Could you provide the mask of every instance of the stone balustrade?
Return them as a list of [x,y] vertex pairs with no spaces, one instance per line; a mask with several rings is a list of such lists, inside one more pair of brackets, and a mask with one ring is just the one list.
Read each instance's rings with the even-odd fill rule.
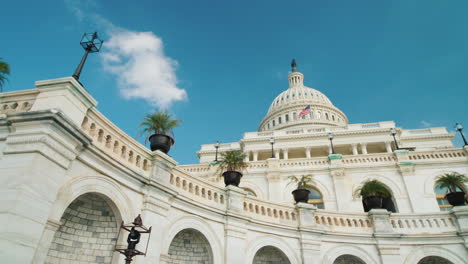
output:
[[100,112],[95,109],[90,109],[87,115],[85,116],[81,125],[82,130],[93,139],[93,144],[115,159],[121,162],[131,168],[139,171],[145,175],[148,176],[150,172],[152,157],[151,151],[139,143],[134,139],[130,137],[107,119]]
[[455,222],[455,218],[452,216],[451,212],[436,212],[428,214],[408,214],[392,213],[390,216],[390,222],[393,229],[396,233],[408,234],[431,233],[435,233],[456,232],[457,230]]
[[373,166],[377,165],[382,165],[395,164],[396,160],[395,156],[391,153],[380,153],[376,154],[356,155],[348,155],[342,156],[342,161],[346,168],[347,167],[352,167],[359,166],[359,167],[368,165]]
[[467,152],[463,149],[444,149],[444,150],[422,151],[409,152],[408,157],[410,161],[414,161],[418,163],[438,161],[439,160],[444,159],[445,161],[450,160],[458,161],[463,160],[468,160]]
[[39,92],[36,88],[31,90],[20,91],[8,92],[0,93],[0,114],[10,114],[17,113],[26,112],[30,111]]
[[366,233],[372,233],[373,227],[367,213],[345,213],[329,211],[321,210],[317,210],[315,216],[315,222],[319,229],[322,229],[333,232]]
[[290,225],[297,226],[297,213],[293,205],[288,206],[267,202],[254,197],[247,196],[244,198],[243,205],[244,213],[256,220],[266,221],[264,222],[286,225]]

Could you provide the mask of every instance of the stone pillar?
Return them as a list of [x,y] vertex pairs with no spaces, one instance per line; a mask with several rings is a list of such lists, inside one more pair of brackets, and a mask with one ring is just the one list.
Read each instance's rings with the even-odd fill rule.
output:
[[250,157],[248,156],[250,156],[250,152],[246,152],[246,154],[245,152],[246,156],[244,160],[245,162],[249,162]]
[[361,153],[365,155],[366,154],[368,154],[367,149],[367,143],[360,143],[361,151]]
[[88,109],[97,106],[97,102],[81,85],[78,81],[71,77],[63,78],[34,82],[40,92],[35,101],[30,111],[36,111],[52,109],[56,109],[66,114],[67,117],[76,125],[81,126],[84,117],[86,116]]
[[258,151],[254,151],[253,154],[253,161],[258,161]]
[[271,158],[267,160],[268,168],[266,174],[266,179],[268,182],[268,200],[278,202],[282,201],[282,195],[284,191],[282,190],[280,178],[280,173],[279,160],[274,158]]
[[34,256],[34,258],[32,263],[42,263],[46,260],[49,249],[56,231],[57,231],[62,224],[61,222],[51,221],[53,220],[48,220],[46,224],[39,244]]
[[298,214],[299,228],[300,239],[302,250],[302,263],[307,264],[319,264],[319,259],[316,257],[320,255],[320,234],[316,232],[309,232],[315,228],[315,217],[316,207],[313,205],[305,203],[297,203],[296,206],[297,216]]
[[329,162],[330,163],[329,168],[330,174],[332,178],[334,184],[333,184],[336,201],[337,211],[344,210],[345,212],[347,208],[350,208],[349,204],[350,200],[349,194],[351,193],[351,189],[352,183],[351,178],[345,176],[345,171],[344,166],[342,162],[342,154],[333,154],[328,156]]
[[288,158],[288,149],[284,149],[282,150],[283,152],[283,159],[287,160]]
[[305,152],[306,158],[310,159],[311,157],[311,148],[307,147],[306,149],[305,147]]
[[352,150],[353,155],[358,155],[359,154],[358,151],[357,144],[351,144]]
[[276,150],[275,151],[275,157],[276,159],[280,159],[280,150],[278,149]]
[[373,226],[374,232],[374,237],[376,240],[376,245],[381,259],[381,263],[402,263],[403,261],[400,255],[400,248],[399,239],[401,235],[394,232],[390,220],[390,215],[392,214],[385,209],[372,209],[368,213]]
[[[409,150],[395,150],[394,152],[397,162],[397,167],[400,174],[404,183],[404,187],[406,192],[407,199],[403,200],[408,202],[409,212],[423,212],[427,211],[425,207],[428,203],[424,199],[424,195],[423,190],[420,186],[420,178],[416,177],[415,172],[415,164],[409,158]],[[432,208],[437,210],[439,208]],[[435,202],[435,199],[432,200]],[[432,204],[435,205],[435,203]]]
[[[32,263],[35,256],[41,259],[46,258],[41,251],[46,251],[51,244],[43,245],[39,244],[42,238],[45,242],[54,230],[53,224],[47,224],[60,187],[68,180],[67,171],[71,163],[76,157],[83,146],[90,144],[90,139],[82,133],[78,126],[63,114],[55,110],[45,110],[37,112],[29,112],[14,116],[6,116],[0,119],[0,134],[6,138],[0,161],[0,224],[0,246],[2,253],[2,263]],[[56,100],[62,100],[59,96]]]
[[[241,253],[247,251],[246,244],[247,222],[238,217],[238,215],[243,214],[243,202],[247,192],[235,186],[228,186],[226,189],[227,205],[225,229],[225,258],[224,263],[229,264],[234,264],[243,263],[245,260],[245,255]],[[237,249],[235,250],[229,250],[231,249]]]
[[457,230],[459,235],[463,238],[465,248],[468,249],[468,205],[463,205],[465,206],[457,206],[453,207],[451,211],[452,213],[456,219]]
[[392,153],[393,151],[392,150],[391,143],[392,142],[388,141],[384,143],[386,144],[385,145],[387,153]]

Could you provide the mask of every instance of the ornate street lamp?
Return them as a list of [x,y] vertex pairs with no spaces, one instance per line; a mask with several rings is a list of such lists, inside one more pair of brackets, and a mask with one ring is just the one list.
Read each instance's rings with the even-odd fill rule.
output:
[[85,49],[85,53],[81,60],[80,64],[79,64],[74,73],[72,76],[74,78],[78,81],[85,62],[89,53],[92,53],[99,52],[103,43],[103,39],[102,41],[98,36],[97,32],[93,32],[95,33],[85,33],[82,38],[80,42],[80,45]]
[[[142,255],[146,256],[147,251],[150,238],[151,234],[151,227],[147,228],[143,225],[142,220],[139,214],[131,224],[126,224],[122,221],[118,236],[116,241],[115,250],[126,256],[125,263],[130,264],[134,256],[138,255]],[[127,235],[127,244],[128,244],[127,248],[121,248],[117,245],[117,241],[119,241],[120,233],[122,229],[130,233]],[[144,253],[143,252],[135,248],[140,241],[141,234],[149,234],[146,245]]]
[[333,144],[333,140],[334,136],[333,133],[329,132],[328,135],[328,137],[330,141],[331,146],[332,154],[336,154],[334,148]]
[[274,158],[274,150],[273,146],[275,142],[275,140],[272,136],[269,141],[271,145],[271,158]]
[[401,149],[399,148],[395,135],[396,137],[397,132],[396,127],[395,129],[394,127],[390,129],[390,132],[393,137],[396,149],[397,150]]
[[462,133],[463,127],[460,123],[456,123],[455,127],[457,131],[459,131],[460,134],[463,140],[464,144],[464,146],[467,146],[468,144],[466,138],[464,136],[463,131]]
[[215,161],[218,161],[218,150],[220,146],[220,145],[219,141],[217,141],[214,146],[216,150],[215,157]]

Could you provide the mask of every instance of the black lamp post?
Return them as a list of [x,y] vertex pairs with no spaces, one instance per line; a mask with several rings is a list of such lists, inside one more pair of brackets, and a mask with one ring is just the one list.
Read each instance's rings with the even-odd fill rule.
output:
[[331,146],[332,154],[336,154],[334,148],[333,144],[333,140],[334,136],[333,133],[329,132],[331,133],[328,133],[328,137],[330,141]]
[[219,141],[217,141],[214,146],[216,150],[215,155],[215,161],[218,161],[217,156],[218,158],[218,150],[220,146],[220,145]]
[[[150,238],[151,232],[152,227],[147,228],[143,225],[142,220],[139,214],[131,224],[126,224],[122,221],[118,236],[116,241],[115,250],[126,256],[125,263],[130,264],[134,256],[138,255],[142,255],[146,256],[147,251]],[[127,248],[119,248],[117,244],[119,240],[121,230],[124,230],[128,232],[127,241],[128,245]],[[140,242],[141,234],[149,234],[149,235],[144,252],[136,249],[137,244]]]
[[397,132],[396,128],[392,128],[391,127],[390,132],[393,137],[396,149],[397,150],[399,150],[400,149],[397,142],[396,137]]
[[464,136],[463,131],[462,133],[463,127],[460,123],[456,123],[456,125],[455,125],[457,132],[458,130],[463,140],[464,144],[464,146],[467,146],[468,144],[466,138]]
[[274,150],[273,146],[275,142],[275,139],[272,137],[271,136],[269,143],[270,141],[271,147],[271,158],[274,158]]
[[97,32],[93,32],[95,33],[85,33],[82,38],[80,42],[80,45],[85,49],[85,53],[81,60],[80,64],[79,64],[74,73],[72,76],[74,78],[78,81],[85,62],[89,53],[92,53],[99,52],[103,43],[103,40],[102,40],[98,37]]

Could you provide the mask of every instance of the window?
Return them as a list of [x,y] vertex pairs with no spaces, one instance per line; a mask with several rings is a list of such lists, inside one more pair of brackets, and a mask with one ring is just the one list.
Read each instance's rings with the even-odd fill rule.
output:
[[313,116],[313,112],[310,112],[309,117],[310,115],[310,119],[311,119],[315,118]]
[[317,119],[321,119],[321,112],[319,111],[317,111]]
[[273,120],[272,122],[273,128],[275,125],[275,120]]
[[307,186],[306,188],[310,191],[308,203],[315,205],[316,207],[320,209],[324,209],[324,204],[323,199],[321,194],[316,188],[311,186]]
[[289,116],[287,113],[285,116],[285,122],[288,122],[289,120]]
[[270,129],[270,123],[267,124],[268,129]]
[[[434,191],[436,195],[437,202],[441,211],[449,211],[453,206],[448,203],[447,199],[445,199],[445,195],[446,195],[448,191],[447,188],[444,188],[440,187],[440,184],[437,184],[434,189]],[[457,187],[457,191],[462,191],[461,189]]]
[[282,118],[280,116],[278,119],[278,124],[281,124],[282,122]]
[[335,117],[336,116],[332,115],[332,120],[335,121]]
[[328,113],[325,113],[325,116],[326,120],[329,120],[329,116]]
[[297,115],[295,111],[293,114],[293,120],[296,120],[297,119]]

